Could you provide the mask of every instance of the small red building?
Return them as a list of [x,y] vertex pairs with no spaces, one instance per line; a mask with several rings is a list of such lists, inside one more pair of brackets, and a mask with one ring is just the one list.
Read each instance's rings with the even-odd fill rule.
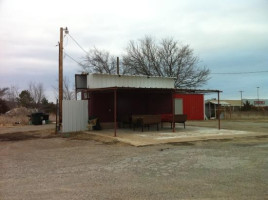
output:
[[186,114],[188,120],[204,120],[204,97],[203,93],[210,92],[220,92],[217,90],[198,90],[176,89],[174,87],[174,78],[159,77],[139,76],[118,75],[96,74],[83,74],[81,75],[76,75],[76,90],[82,92],[82,99],[88,99],[89,103],[88,102],[89,115],[98,117],[102,123],[115,123],[127,115],[148,115],[171,114]]

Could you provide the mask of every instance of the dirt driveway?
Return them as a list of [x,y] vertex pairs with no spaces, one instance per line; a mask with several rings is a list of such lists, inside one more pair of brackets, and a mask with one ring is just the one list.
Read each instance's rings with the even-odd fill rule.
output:
[[[174,144],[140,147],[141,148],[110,142],[105,143],[94,141],[89,138],[73,137],[66,138],[50,136],[43,132],[34,131],[29,133],[32,137],[24,137],[13,140],[11,136],[9,140],[0,139],[0,200],[10,199],[14,200],[21,199],[33,200],[38,199],[113,199],[216,199],[222,200],[227,199],[267,199],[268,193],[268,138],[262,138],[231,140]],[[25,131],[24,135],[29,134]]]

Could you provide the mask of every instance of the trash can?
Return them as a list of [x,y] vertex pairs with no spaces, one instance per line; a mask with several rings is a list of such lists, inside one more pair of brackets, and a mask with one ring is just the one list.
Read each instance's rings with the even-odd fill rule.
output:
[[48,124],[49,122],[49,114],[47,114],[43,113],[43,120],[45,120],[45,123]]
[[31,116],[31,120],[33,125],[42,125],[43,115],[43,113],[39,112],[35,113],[32,113]]

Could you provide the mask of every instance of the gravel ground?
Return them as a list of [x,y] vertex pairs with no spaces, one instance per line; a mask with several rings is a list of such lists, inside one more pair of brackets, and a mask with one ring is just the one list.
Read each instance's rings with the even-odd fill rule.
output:
[[268,199],[268,138],[262,138],[203,142],[148,146],[139,148],[116,143],[103,143],[90,140],[80,140],[76,138],[29,138],[25,137],[18,140],[1,140],[0,145],[0,200],[8,199],[12,200],[23,199],[31,200],[38,199],[65,199],[154,199],[237,199]]

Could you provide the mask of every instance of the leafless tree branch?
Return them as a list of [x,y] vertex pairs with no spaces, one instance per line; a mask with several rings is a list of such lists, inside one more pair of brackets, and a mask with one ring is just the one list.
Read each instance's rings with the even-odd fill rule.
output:
[[126,53],[123,57],[123,64],[127,70],[130,74],[141,75],[153,76],[174,77],[176,78],[175,87],[178,88],[193,88],[204,85],[209,78],[210,70],[204,67],[202,68],[197,67],[199,60],[197,56],[194,56],[193,49],[190,48],[189,45],[179,45],[179,43],[172,38],[164,38],[158,43],[149,36],[145,36],[144,38],[139,40],[138,42],[130,41],[126,49]]
[[36,105],[37,103],[37,105],[41,104],[42,99],[45,97],[44,91],[44,87],[42,83],[40,83],[30,82],[28,86],[28,90]]

